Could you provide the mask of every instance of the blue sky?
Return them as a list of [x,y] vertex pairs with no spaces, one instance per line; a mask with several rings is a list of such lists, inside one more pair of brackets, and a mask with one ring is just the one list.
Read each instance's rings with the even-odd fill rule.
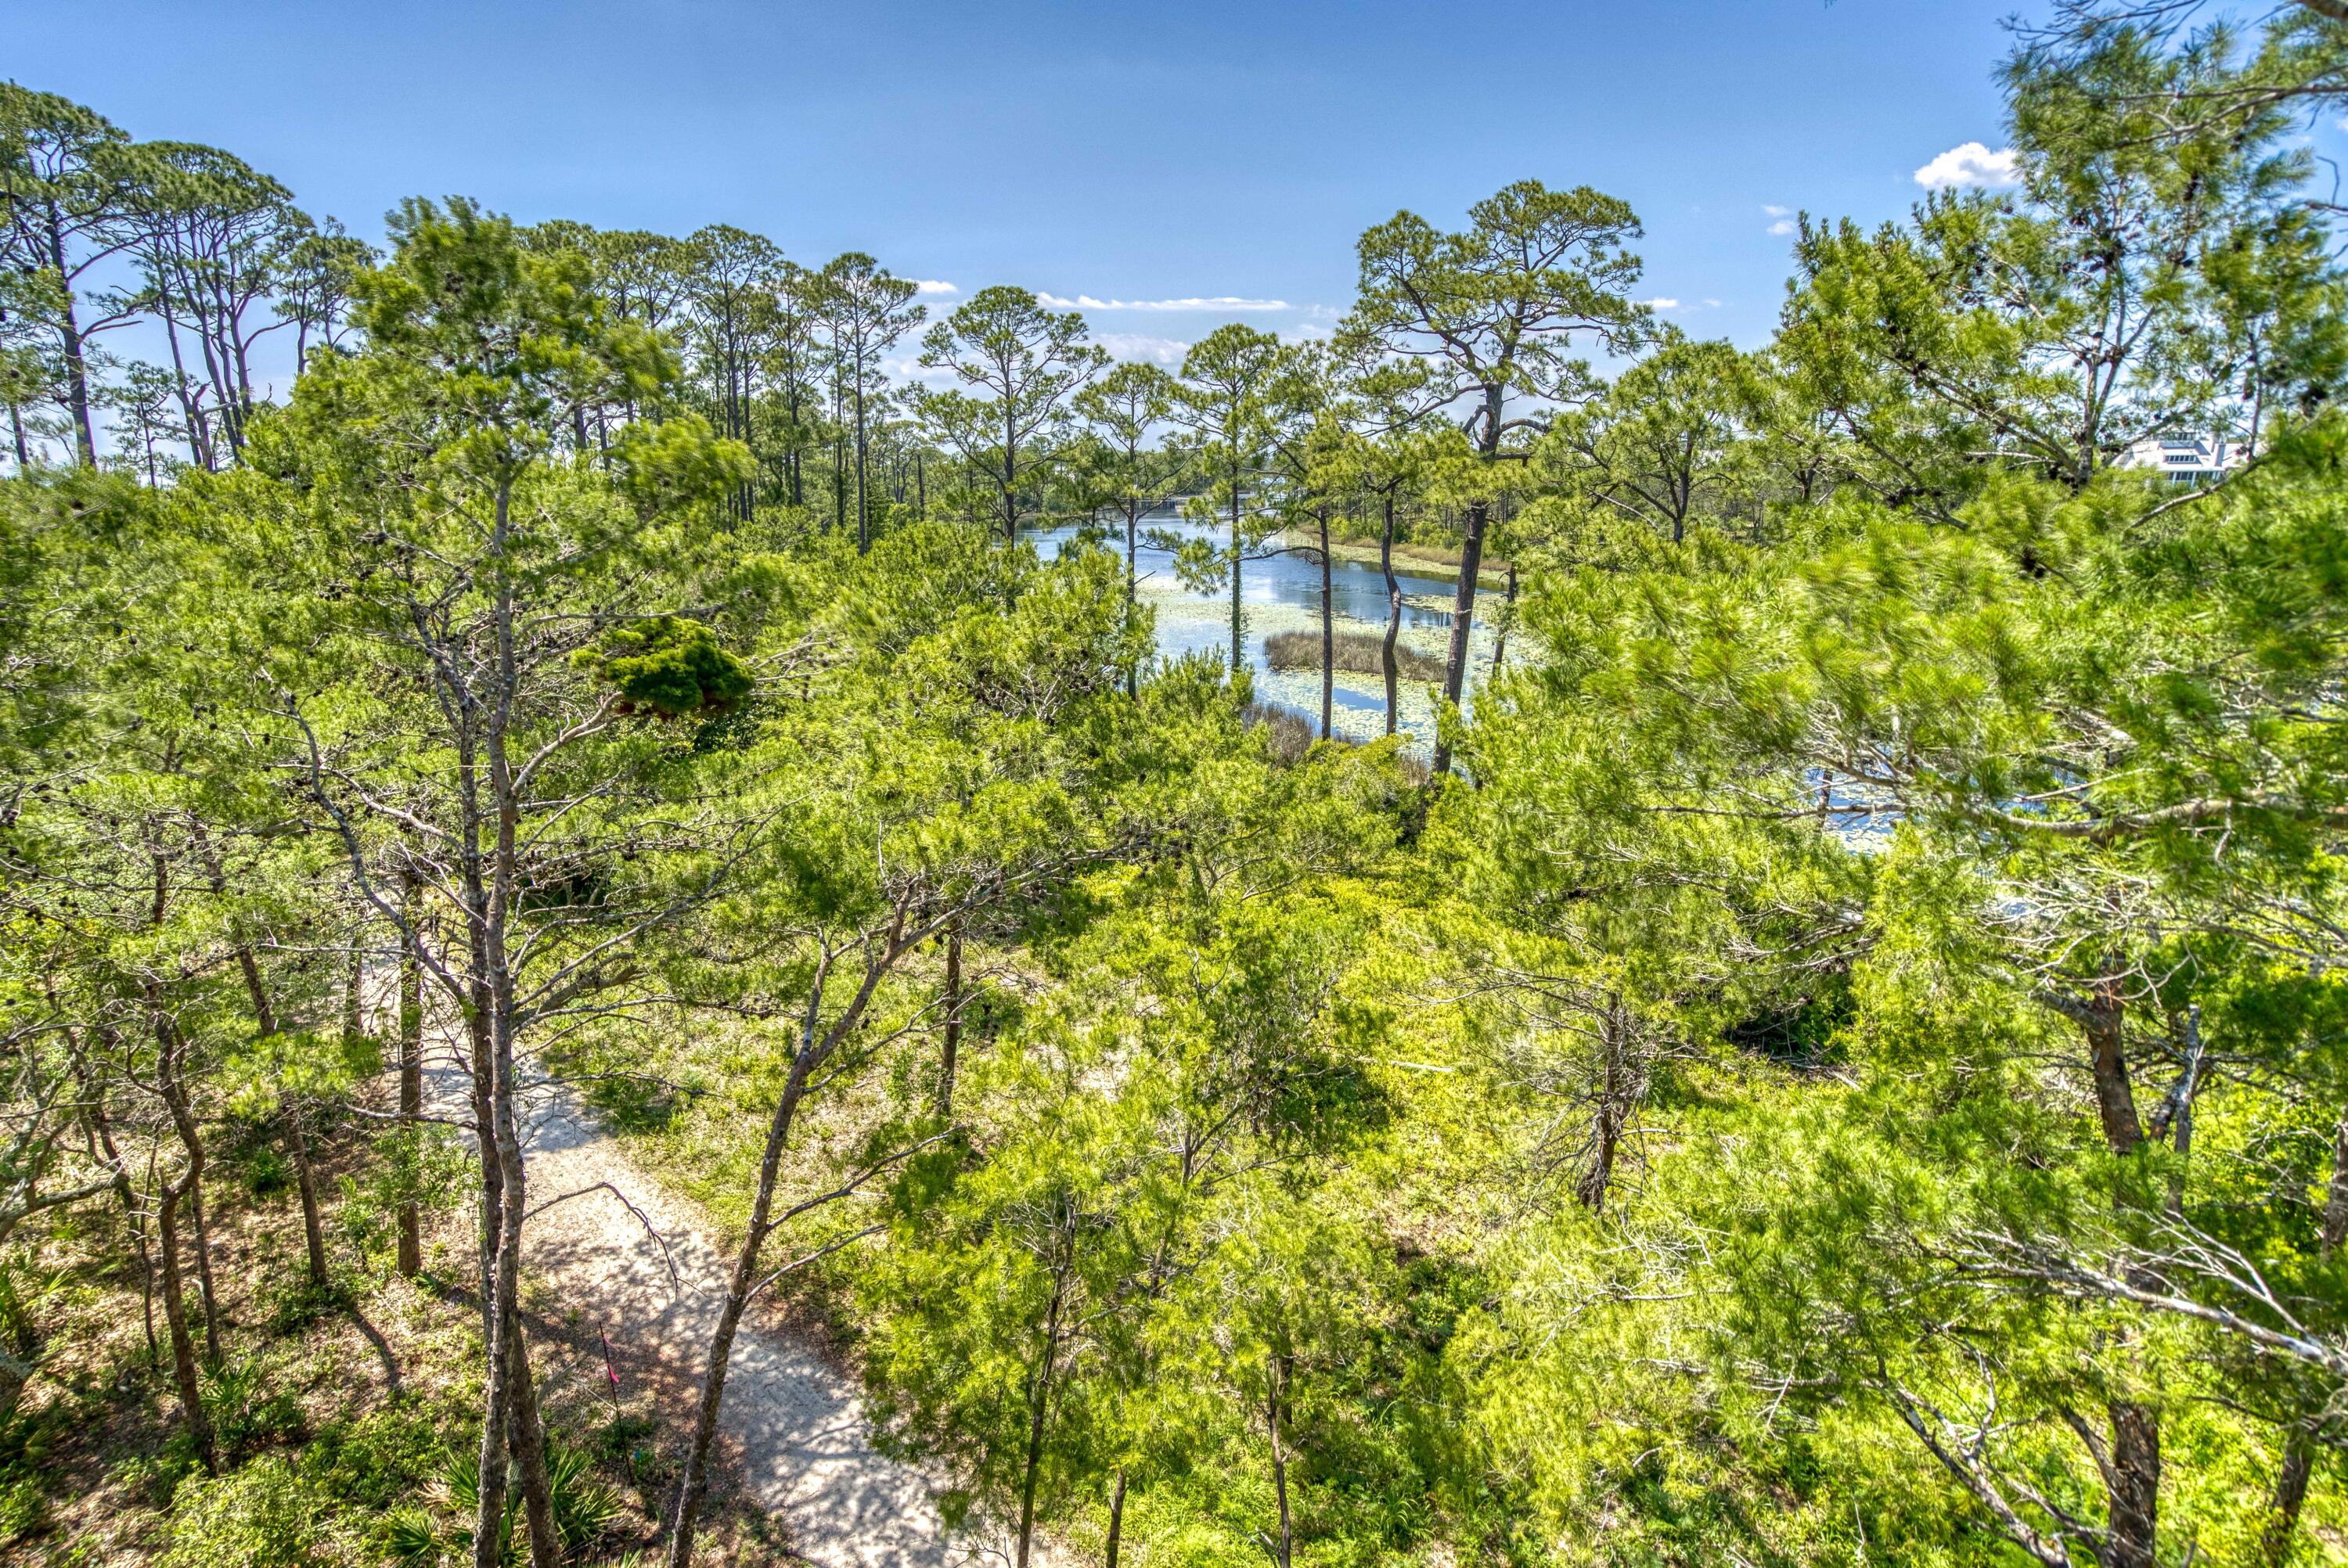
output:
[[997,282],[1115,302],[1234,297],[1285,309],[1094,309],[1094,330],[1128,353],[1166,352],[1235,314],[1281,331],[1304,331],[1351,298],[1354,235],[1406,206],[1443,225],[1509,179],[1590,184],[1629,200],[1645,221],[1646,292],[1692,332],[1755,344],[1768,335],[1787,266],[1780,209],[1876,220],[1900,214],[1920,192],[1914,171],[1962,143],[2000,146],[1995,67],[2013,0],[1664,0],[1653,4],[1198,1],[1189,4],[958,3],[808,4],[711,0],[626,5],[313,0],[299,4],[0,0],[0,71],[98,108],[136,137],[203,140],[227,148],[290,185],[304,206],[370,235],[401,196],[467,192],[526,221],[554,216],[681,233],[715,220],[763,231],[804,262],[867,249],[900,273],[973,290]]

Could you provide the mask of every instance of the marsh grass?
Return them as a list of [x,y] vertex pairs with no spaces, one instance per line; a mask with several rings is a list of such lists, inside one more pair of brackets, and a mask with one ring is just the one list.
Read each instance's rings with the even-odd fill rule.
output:
[[[1318,670],[1321,661],[1321,639],[1317,630],[1275,632],[1265,641],[1266,659],[1273,670]],[[1337,671],[1376,676],[1383,676],[1382,636],[1367,632],[1340,631],[1334,638],[1334,665]],[[1445,672],[1445,660],[1397,641],[1395,651],[1399,678],[1413,682],[1441,682]]]

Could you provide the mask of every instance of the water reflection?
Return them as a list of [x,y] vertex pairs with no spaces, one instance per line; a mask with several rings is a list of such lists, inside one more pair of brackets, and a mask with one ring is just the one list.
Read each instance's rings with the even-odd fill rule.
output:
[[[1322,597],[1321,567],[1308,556],[1282,555],[1243,564],[1241,591],[1244,649],[1261,698],[1318,723],[1318,670],[1273,671],[1265,660],[1265,639],[1277,632],[1319,629]],[[1144,537],[1136,559],[1138,597],[1156,612],[1158,651],[1169,659],[1202,651],[1225,661],[1230,646],[1228,591],[1200,595],[1183,587],[1175,575],[1171,552],[1148,545],[1148,530],[1220,544],[1228,536],[1217,528],[1163,512],[1143,519]],[[1405,597],[1400,641],[1439,658],[1447,650],[1457,588],[1450,579],[1397,569],[1395,579]],[[1330,593],[1337,630],[1383,635],[1388,609],[1385,583],[1376,563],[1340,559],[1332,562]],[[1368,739],[1384,733],[1385,701],[1382,676],[1339,671],[1333,685],[1333,729],[1353,739]],[[1501,606],[1498,594],[1481,592],[1470,637],[1469,691],[1488,672],[1492,649],[1492,619]],[[1433,706],[1426,685],[1404,680],[1399,694],[1400,723],[1420,751],[1432,737]],[[1074,526],[1030,533],[1037,552],[1048,559],[1077,535]],[[1105,542],[1121,557],[1124,548],[1121,522]]]

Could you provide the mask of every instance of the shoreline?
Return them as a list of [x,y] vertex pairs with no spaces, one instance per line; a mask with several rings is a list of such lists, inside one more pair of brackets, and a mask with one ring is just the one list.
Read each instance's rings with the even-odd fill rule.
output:
[[[1394,560],[1396,573],[1457,582],[1461,573],[1457,560],[1431,560],[1414,555],[1405,555],[1398,544]],[[1333,559],[1377,567],[1379,552],[1375,545],[1333,538],[1329,549]],[[1479,592],[1505,592],[1508,563],[1488,559],[1479,564],[1478,583]],[[1317,533],[1311,535],[1293,528],[1282,531],[1279,538],[1282,545],[1319,549]]]

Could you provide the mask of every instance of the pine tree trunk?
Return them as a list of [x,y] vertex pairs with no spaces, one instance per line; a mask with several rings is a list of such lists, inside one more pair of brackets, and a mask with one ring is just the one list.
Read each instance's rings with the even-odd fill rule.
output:
[[63,358],[67,368],[68,400],[79,462],[83,467],[96,467],[95,446],[85,345],[79,328],[66,257],[63,231],[53,209],[47,225],[51,265],[59,279],[67,281],[58,323]]
[[[2261,1539],[2261,1562],[2265,1568],[2285,1568],[2293,1554],[2298,1524],[2313,1470],[2314,1444],[2304,1419],[2287,1427],[2283,1459],[2278,1473],[2269,1508],[2269,1519]],[[2329,1259],[2348,1241],[2348,1116],[2335,1122],[2332,1167],[2325,1203],[2319,1224],[2320,1256]],[[2321,1406],[2307,1412],[2307,1419],[2321,1416]]]
[[695,1547],[699,1509],[706,1484],[708,1458],[715,1440],[734,1338],[757,1284],[760,1256],[771,1225],[772,1202],[779,1164],[805,1085],[805,1050],[786,1083],[769,1127],[749,1225],[729,1276],[728,1286],[705,1359],[704,1385],[680,1481],[666,1563],[668,1568],[687,1568]]
[[[1474,609],[1474,603],[1488,519],[1488,504],[1480,499],[1470,504],[1468,514],[1443,690],[1444,705],[1456,708],[1463,696]],[[1449,774],[1451,764],[1450,741],[1438,731],[1432,768],[1437,776]]]
[[197,1270],[200,1301],[202,1313],[207,1363],[217,1367],[222,1360],[219,1308],[211,1266],[207,1220],[202,1202],[201,1181],[204,1162],[191,1121],[183,1135],[192,1165],[187,1183],[186,1198]]
[[2096,987],[2091,999],[2081,1006],[2079,1020],[2090,1049],[2092,1077],[2100,1122],[2109,1148],[2116,1153],[2132,1153],[2144,1139],[2133,1097],[2132,1086],[2124,1054],[2124,1005],[2115,983],[2101,980]]
[[542,1422],[528,1358],[526,1337],[517,1310],[509,1327],[508,1340],[512,1358],[509,1399],[508,1448],[519,1473],[530,1535],[532,1568],[558,1568],[563,1548],[555,1524]]
[[[202,1150],[178,1073],[180,1041],[176,1026],[162,1010],[159,997],[150,989],[149,1005],[156,1021],[158,1084],[171,1121],[188,1153],[188,1164],[178,1180],[162,1186],[158,1211],[160,1249],[162,1255],[165,1315],[173,1354],[174,1374],[188,1430],[206,1471],[217,1470],[217,1460],[212,1431],[203,1405],[196,1356],[188,1322],[179,1236],[180,1204],[198,1194],[203,1167]],[[211,1348],[212,1359],[218,1360],[216,1337]],[[198,1256],[202,1257],[201,1237],[198,1233]]]
[[473,1111],[481,1173],[478,1257],[480,1304],[485,1341],[492,1332],[491,1304],[495,1296],[495,1246],[501,1225],[501,1173],[494,1145],[494,1114],[491,1104],[488,1005],[485,987],[474,983],[468,1025],[473,1066]]
[[[503,1519],[509,1455],[520,1459],[526,1474],[531,1461],[522,1454],[530,1447],[536,1420],[516,1408],[524,1399],[517,1384],[516,1371],[526,1371],[526,1361],[520,1352],[519,1268],[526,1194],[519,1129],[513,1109],[511,1047],[497,1020],[491,1020],[493,1084],[490,1096],[495,1163],[499,1168],[498,1228],[493,1245],[489,1311],[492,1331],[489,1351],[476,1541],[476,1568],[499,1568],[494,1537]],[[541,1450],[535,1461],[543,1464]]]
[[[2160,1462],[2158,1413],[2155,1409],[2131,1400],[2112,1400],[2107,1407],[2110,1427],[2109,1459],[2103,1466],[2107,1495],[2106,1535],[2098,1554],[2102,1568],[2155,1568]],[[2119,1155],[2133,1153],[2145,1142],[2124,1053],[2125,1003],[2116,981],[2099,981],[2076,1015],[2088,1041],[2099,1117],[2109,1149]]]
[[1629,1021],[1618,993],[1609,992],[1600,1027],[1603,1057],[1598,1103],[1594,1118],[1592,1162],[1578,1187],[1577,1197],[1593,1214],[1601,1213],[1615,1163],[1622,1131],[1628,1119],[1627,1095]]
[[1496,678],[1503,670],[1509,636],[1512,629],[1518,592],[1518,577],[1516,564],[1512,559],[1507,567],[1505,591],[1502,609],[1497,624],[1493,674]]
[[314,1169],[307,1145],[304,1114],[297,1105],[289,1104],[284,1112],[285,1139],[295,1166],[297,1188],[304,1223],[309,1284],[322,1291],[328,1284],[328,1271]]
[[510,1361],[499,1338],[499,1250],[507,1209],[492,1091],[493,1068],[489,996],[480,919],[477,913],[468,921],[476,968],[469,982],[468,1027],[473,1061],[473,1109],[481,1175],[481,1205],[479,1245],[479,1299],[485,1341],[489,1350],[485,1383],[482,1436],[478,1460],[478,1497],[474,1553],[476,1568],[501,1568],[498,1537],[502,1529],[506,1497]]
[[2108,1408],[2112,1430],[2106,1540],[2100,1559],[2103,1568],[2157,1568],[2156,1550],[2160,1453],[2157,1413],[2148,1407],[2130,1401],[2113,1401]]
[[1396,733],[1398,716],[1398,661],[1396,648],[1404,605],[1403,596],[1391,562],[1395,527],[1395,489],[1388,487],[1383,497],[1384,524],[1381,537],[1380,565],[1386,589],[1389,612],[1382,646],[1382,664],[1385,684],[1386,735]]
[[1278,1510],[1278,1532],[1275,1556],[1279,1568],[1292,1568],[1292,1526],[1286,1476],[1288,1456],[1282,1435],[1282,1409],[1287,1373],[1283,1358],[1275,1357],[1268,1374],[1267,1417]]
[[155,1368],[159,1358],[159,1343],[155,1333],[152,1303],[154,1270],[144,1214],[120,1149],[113,1136],[101,1086],[91,1072],[74,1032],[67,1030],[71,1067],[82,1103],[82,1115],[89,1141],[113,1176],[112,1184],[138,1254],[142,1300],[142,1315],[149,1368]]
[[[406,897],[407,938],[403,950],[399,980],[399,1026],[398,1107],[401,1133],[408,1140],[410,1159],[414,1159],[421,1134],[424,1015],[422,966],[417,946],[421,940],[419,929],[420,900],[417,887],[411,882]],[[404,1276],[413,1278],[421,1272],[420,1204],[412,1194],[398,1206],[396,1269]]]
[[2348,1242],[2348,1116],[2343,1116],[2335,1125],[2332,1169],[2320,1231],[2320,1245],[2326,1256],[2337,1252]]
[[510,1442],[506,1430],[510,1418],[510,1387],[509,1372],[493,1351],[488,1369],[483,1431],[477,1460],[478,1499],[473,1536],[473,1568],[505,1568],[504,1536]]
[[1126,1497],[1128,1480],[1126,1467],[1120,1466],[1117,1471],[1111,1501],[1106,1546],[1105,1568],[1117,1568],[1121,1541],[1122,1514]]
[[855,401],[856,425],[855,430],[856,492],[858,517],[859,554],[869,553],[871,542],[867,479],[868,452],[863,389],[860,369]]
[[1042,1329],[1037,1365],[1030,1384],[1029,1425],[1024,1465],[1014,1568],[1028,1568],[1043,1445],[1059,1341],[1059,1320],[1065,1299],[1066,1276],[1064,1272],[1056,1282]]
[[187,1320],[183,1271],[180,1261],[179,1210],[187,1188],[184,1175],[180,1183],[168,1184],[161,1189],[157,1210],[160,1250],[162,1257],[162,1292],[167,1332],[171,1345],[174,1376],[186,1429],[206,1471],[217,1471],[217,1457],[212,1431],[203,1405],[197,1359]]
[[742,1263],[751,1251],[747,1241],[743,1255],[738,1257],[719,1319],[713,1331],[705,1362],[704,1386],[681,1481],[666,1562],[668,1568],[684,1568],[691,1563],[697,1530],[698,1511],[706,1481],[707,1455],[713,1445],[733,1343],[755,1278],[755,1258],[746,1271]]
[[2304,1429],[2295,1424],[2288,1431],[2284,1455],[2271,1501],[2269,1520],[2260,1540],[2260,1561],[2265,1568],[2286,1568],[2294,1553],[2297,1527],[2312,1471],[2313,1446]]
[[[329,1282],[314,1171],[307,1146],[302,1107],[289,1097],[283,1113],[284,1138],[295,1171],[298,1199],[303,1217],[310,1284],[322,1289]],[[265,1039],[278,1033],[278,1020],[251,943],[240,945],[235,955],[260,1035]],[[210,865],[214,889],[225,891],[225,877],[216,858]]]
[[881,978],[905,950],[901,911],[888,931],[887,943],[878,961],[869,961],[865,978],[856,996],[819,1040],[816,1032],[830,959],[819,966],[802,1025],[799,1047],[767,1130],[749,1222],[736,1255],[705,1362],[703,1389],[680,1480],[666,1561],[667,1568],[686,1568],[692,1559],[710,1453],[715,1439],[734,1338],[749,1301],[759,1286],[760,1257],[773,1226],[773,1203],[781,1158],[810,1078],[860,1020]]
[[1334,692],[1334,607],[1333,566],[1330,549],[1328,509],[1325,504],[1318,508],[1319,540],[1321,574],[1321,616],[1322,647],[1320,739],[1328,740],[1332,734]]
[[942,1118],[952,1118],[962,1031],[963,985],[962,980],[962,928],[959,921],[948,928],[945,965],[944,1028],[937,1108]]
[[346,962],[342,1025],[343,1042],[346,1051],[355,1053],[366,1035],[364,1003],[364,953],[359,942],[355,937]]
[[1003,401],[1004,417],[1005,428],[1004,467],[1002,484],[1004,512],[1004,540],[1007,545],[1016,543],[1017,504],[1015,491],[1016,476],[1016,437],[1014,403],[1007,395]]
[[[1126,562],[1127,567],[1126,582],[1127,603],[1129,613],[1136,608],[1138,594],[1138,578],[1137,568],[1138,499],[1129,495],[1127,499]],[[1127,685],[1128,699],[1138,699],[1138,664],[1128,670]]]
[[1231,671],[1235,681],[1243,662],[1243,622],[1241,597],[1241,491],[1235,479],[1232,488],[1230,508],[1231,593],[1230,610]]

